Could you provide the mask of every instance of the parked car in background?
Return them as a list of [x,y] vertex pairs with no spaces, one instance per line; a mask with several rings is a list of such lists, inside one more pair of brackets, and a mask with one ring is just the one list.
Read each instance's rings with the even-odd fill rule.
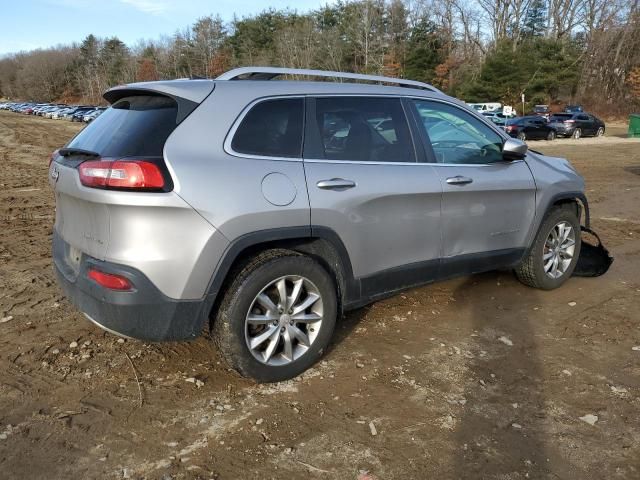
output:
[[65,107],[57,110],[52,113],[51,118],[54,119],[62,119],[65,114],[70,111],[74,109],[70,107]]
[[66,107],[66,106],[55,105],[44,114],[45,117],[48,118],[53,118],[53,114]]
[[60,116],[61,119],[68,120],[70,119],[72,115],[76,113],[80,107],[81,106],[72,106],[65,110]]
[[497,112],[483,112],[482,115],[493,122],[493,123],[502,128],[506,125],[506,121],[510,118],[501,113]]
[[563,110],[563,112],[568,113],[577,113],[584,112],[583,106],[579,105],[567,105]]
[[583,136],[602,136],[605,132],[605,123],[598,118],[585,112],[579,113],[558,113],[552,115],[549,122],[549,126],[553,127],[556,131],[557,135],[567,137],[578,139]]
[[35,115],[40,116],[42,111],[46,108],[50,107],[50,105],[48,104],[42,104],[35,107],[33,113]]
[[94,120],[107,109],[103,107],[99,107],[99,108],[89,112],[85,115],[84,114],[83,120],[85,123],[89,123]]
[[470,107],[481,113],[488,112],[497,112],[502,110],[502,104],[498,102],[488,102],[486,103],[467,103]]
[[554,140],[556,137],[556,132],[554,128],[548,125],[545,119],[537,115],[533,115],[531,116],[519,117],[506,121],[505,131],[512,137],[517,138],[523,141],[528,140]]
[[533,109],[533,114],[542,117],[546,119],[548,119],[551,113],[548,105],[535,105]]
[[76,112],[72,114],[70,120],[73,122],[82,122],[84,116],[94,109],[93,107],[84,107],[76,110]]
[[58,107],[53,105],[48,105],[50,106],[46,107],[39,111],[39,116],[43,116],[46,117]]

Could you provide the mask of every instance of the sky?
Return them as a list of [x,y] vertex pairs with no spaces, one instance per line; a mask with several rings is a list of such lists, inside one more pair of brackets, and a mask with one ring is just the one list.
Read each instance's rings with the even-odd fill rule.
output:
[[101,37],[116,36],[130,46],[142,39],[156,39],[163,35],[170,35],[194,22],[198,17],[217,13],[226,21],[232,20],[234,13],[239,17],[258,13],[271,7],[278,9],[289,8],[303,13],[330,2],[326,0],[225,0],[0,0],[0,56],[20,51],[78,42],[91,33]]

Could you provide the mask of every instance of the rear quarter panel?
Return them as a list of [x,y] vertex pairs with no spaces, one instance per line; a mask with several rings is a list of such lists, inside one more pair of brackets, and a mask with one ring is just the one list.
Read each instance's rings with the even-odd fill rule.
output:
[[[245,234],[278,227],[306,226],[310,225],[310,210],[302,159],[279,160],[246,158],[229,154],[224,149],[224,143],[228,132],[240,114],[255,98],[255,92],[244,89],[234,89],[225,82],[218,82],[214,91],[171,135],[165,145],[165,159],[174,179],[174,191],[226,237],[231,241]],[[263,193],[263,179],[271,173],[279,173],[288,179],[295,194],[291,203],[278,206],[269,202]]]

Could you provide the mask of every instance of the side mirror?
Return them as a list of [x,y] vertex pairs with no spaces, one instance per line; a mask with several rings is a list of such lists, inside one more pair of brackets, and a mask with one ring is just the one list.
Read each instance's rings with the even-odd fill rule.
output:
[[520,140],[512,138],[508,138],[505,142],[502,149],[503,159],[507,161],[510,161],[522,159],[527,155],[528,147],[526,143]]

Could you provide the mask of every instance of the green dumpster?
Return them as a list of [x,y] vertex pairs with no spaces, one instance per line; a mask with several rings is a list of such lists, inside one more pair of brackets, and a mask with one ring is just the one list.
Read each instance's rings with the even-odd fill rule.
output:
[[629,122],[628,137],[640,137],[640,114],[631,114],[629,117]]

